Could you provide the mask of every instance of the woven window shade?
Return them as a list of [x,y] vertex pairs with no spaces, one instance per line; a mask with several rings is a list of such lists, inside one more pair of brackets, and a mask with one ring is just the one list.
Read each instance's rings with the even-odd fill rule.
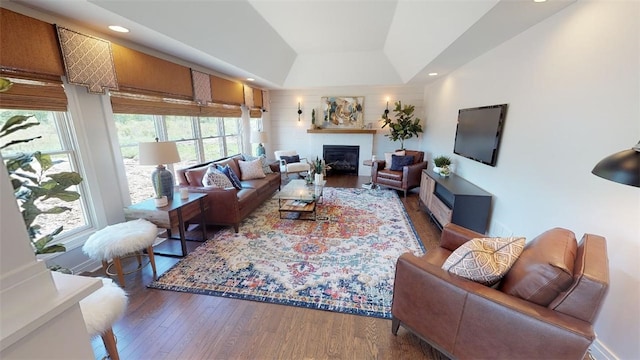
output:
[[18,79],[11,79],[13,83],[12,87],[6,92],[0,92],[0,108],[5,109],[41,110],[50,111],[67,111],[67,98],[61,83],[48,83],[37,81],[26,81]]
[[118,82],[119,90],[123,92],[139,94],[160,96],[169,98],[189,100],[193,100],[193,88],[191,78],[191,72],[190,68],[186,67],[136,51],[114,43],[112,47],[114,61]]
[[64,74],[64,68],[58,44],[54,25],[2,8],[0,8],[0,63],[2,76],[53,81],[60,81],[60,77]]
[[262,110],[260,109],[250,109],[249,114],[251,119],[252,118],[261,118],[262,116]]
[[209,117],[236,117],[238,118],[242,116],[242,111],[240,105],[212,104],[208,104],[210,105],[201,107],[200,116]]
[[111,100],[112,108],[114,113],[131,114],[169,115],[192,116],[196,116],[200,115],[200,108],[195,102],[191,101],[157,97],[145,95],[116,92],[111,92]]
[[253,97],[254,107],[260,109],[263,107],[263,102],[262,91],[258,89],[253,89]]
[[242,83],[231,81],[211,75],[211,83],[212,99],[214,103],[233,105],[242,105],[244,102],[244,87]]

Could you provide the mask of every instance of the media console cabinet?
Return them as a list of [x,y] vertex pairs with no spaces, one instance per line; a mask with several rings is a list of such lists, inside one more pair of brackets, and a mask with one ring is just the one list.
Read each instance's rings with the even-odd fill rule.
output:
[[434,172],[431,167],[422,171],[419,198],[421,205],[426,207],[428,213],[440,228],[451,222],[486,235],[492,198],[491,194],[453,173],[449,177],[444,177]]

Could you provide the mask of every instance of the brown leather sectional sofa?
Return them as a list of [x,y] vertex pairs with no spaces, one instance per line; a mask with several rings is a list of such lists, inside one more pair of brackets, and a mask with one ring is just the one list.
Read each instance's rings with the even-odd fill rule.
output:
[[609,282],[609,270],[605,237],[585,233],[579,244],[571,231],[560,228],[551,229],[531,240],[498,286],[488,287],[447,272],[440,267],[454,250],[470,239],[486,236],[450,223],[443,230],[440,245],[420,258],[408,253],[401,256],[397,261],[392,310],[392,332],[396,335],[400,325],[410,330],[451,358],[474,359],[583,359],[595,336],[593,325],[607,293]]
[[273,196],[274,192],[280,189],[281,183],[281,176],[278,163],[270,164],[273,173],[266,174],[266,178],[241,181],[242,189],[225,189],[203,186],[202,179],[208,168],[211,164],[228,165],[241,179],[241,174],[238,161],[243,159],[241,155],[236,155],[224,159],[197,165],[177,170],[176,174],[178,178],[179,186],[188,188],[190,192],[207,193],[208,208],[205,219],[206,224],[234,226],[235,232],[239,232],[239,223],[265,201]]

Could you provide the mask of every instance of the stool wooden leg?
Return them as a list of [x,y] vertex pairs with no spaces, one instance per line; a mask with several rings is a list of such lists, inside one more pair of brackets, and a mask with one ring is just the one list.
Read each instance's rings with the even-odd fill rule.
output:
[[110,328],[101,336],[106,349],[109,356],[111,360],[119,360],[119,356],[116,344],[116,342],[114,334],[112,328]]
[[119,257],[114,257],[113,260],[116,270],[117,275],[120,283],[123,288],[125,287],[125,281],[122,266],[121,261]]
[[147,249],[147,251],[152,268],[153,272],[154,279],[155,279],[157,275],[156,268],[155,260],[153,251],[153,247],[150,245]]
[[136,255],[138,262],[138,267],[141,267],[142,265],[142,257],[140,252],[137,252]]
[[102,260],[102,263],[103,269],[106,275],[108,275],[107,272],[108,266],[108,262],[106,260]]

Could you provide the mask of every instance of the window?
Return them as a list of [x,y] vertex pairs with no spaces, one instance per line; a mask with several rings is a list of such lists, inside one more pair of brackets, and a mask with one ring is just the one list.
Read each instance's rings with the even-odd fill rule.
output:
[[161,141],[175,141],[182,161],[175,164],[165,164],[170,171],[175,174],[175,170],[197,164],[215,160],[228,156],[240,153],[242,148],[241,131],[241,119],[228,117],[201,117],[166,115],[114,114],[118,137],[129,188],[132,203],[140,202],[153,196],[153,187],[150,178],[155,166],[141,166],[138,162],[138,143],[152,141],[157,137]]
[[[65,171],[75,171],[85,178],[76,155],[77,146],[71,132],[70,120],[67,113],[50,111],[0,110],[0,123],[4,125],[9,118],[15,115],[32,115],[41,124],[22,131],[18,131],[2,139],[3,144],[13,140],[41,136],[41,138],[25,143],[16,144],[2,150],[2,156],[6,161],[22,152],[29,152],[40,151],[51,156],[54,166],[43,175]],[[72,209],[60,214],[42,214],[36,217],[33,224],[41,226],[41,235],[49,234],[58,227],[64,225],[63,232],[55,236],[56,242],[62,242],[72,234],[89,227],[90,223],[89,209],[87,205],[86,192],[81,182],[80,186],[72,186],[68,190],[80,192],[80,201],[67,202],[57,199],[50,199],[41,201],[39,207],[45,209],[55,206],[63,206]],[[35,160],[32,165],[38,174],[40,170]]]

